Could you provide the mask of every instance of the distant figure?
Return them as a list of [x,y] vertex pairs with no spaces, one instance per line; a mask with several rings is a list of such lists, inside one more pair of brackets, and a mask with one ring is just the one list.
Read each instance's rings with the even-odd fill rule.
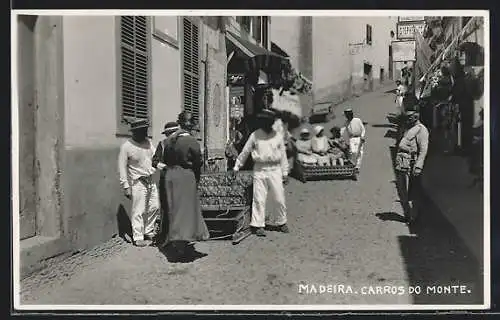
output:
[[314,164],[317,162],[317,158],[314,155],[312,149],[312,141],[310,137],[310,133],[307,128],[303,128],[300,133],[300,138],[296,141],[297,155],[297,160],[302,163],[309,164]]
[[344,159],[348,157],[349,153],[349,146],[345,140],[342,137],[341,129],[335,126],[331,128],[332,137],[329,141],[329,147],[330,147],[329,151],[331,159],[332,165],[336,165],[338,164],[342,166],[344,165]]
[[470,172],[476,177],[471,185],[474,186],[482,182],[483,176],[483,161],[484,139],[484,111],[482,108],[479,113],[479,119],[473,128],[473,137],[471,154],[470,161]]
[[324,127],[317,125],[319,126],[315,126],[314,130],[315,132],[315,136],[313,137],[311,142],[312,146],[312,151],[317,154],[320,155],[326,155],[329,148],[328,142],[328,138],[324,135]]
[[404,95],[406,94],[407,90],[407,89],[402,83],[400,80],[397,80],[396,83],[397,87],[396,89],[396,93],[395,102],[397,106],[397,113],[398,115],[403,113],[403,103]]

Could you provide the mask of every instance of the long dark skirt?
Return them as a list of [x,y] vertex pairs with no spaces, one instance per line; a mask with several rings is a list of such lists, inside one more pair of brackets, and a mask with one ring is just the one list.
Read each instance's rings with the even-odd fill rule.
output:
[[179,167],[168,168],[165,178],[165,197],[167,204],[168,230],[167,241],[187,241],[185,242],[207,240],[209,237],[209,232],[206,224],[202,216],[200,203],[195,176],[192,170],[186,169]]

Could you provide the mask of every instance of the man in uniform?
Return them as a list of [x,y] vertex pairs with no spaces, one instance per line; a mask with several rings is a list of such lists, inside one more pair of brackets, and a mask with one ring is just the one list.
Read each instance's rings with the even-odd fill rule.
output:
[[428,130],[419,120],[419,114],[415,111],[407,111],[405,114],[407,121],[407,129],[404,133],[398,147],[396,162],[397,179],[398,185],[402,195],[402,201],[404,209],[406,221],[409,224],[413,223],[417,217],[418,210],[415,201],[421,194],[421,176],[427,154],[429,141],[429,134]]

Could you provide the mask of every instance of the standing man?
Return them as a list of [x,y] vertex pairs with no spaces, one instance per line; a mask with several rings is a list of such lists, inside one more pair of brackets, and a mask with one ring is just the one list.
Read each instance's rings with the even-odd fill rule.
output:
[[398,186],[401,192],[404,209],[405,217],[407,224],[413,223],[417,217],[418,211],[415,201],[421,194],[422,187],[421,182],[421,175],[427,154],[429,139],[429,134],[428,130],[419,120],[419,114],[414,111],[409,111],[405,113],[407,121],[407,128],[399,144],[396,159],[396,166]]
[[275,116],[273,112],[269,110],[263,110],[257,117],[257,124],[261,127],[251,134],[242,151],[238,157],[233,171],[238,171],[246,161],[249,155],[253,157],[254,164],[252,216],[250,225],[257,236],[265,236],[264,229],[266,225],[266,203],[268,191],[272,192],[275,200],[278,205],[278,213],[268,218],[273,228],[285,233],[288,233],[285,198],[284,186],[288,181],[288,164],[283,137],[272,128],[275,120]]
[[165,189],[165,197],[167,205],[164,211],[167,213],[169,228],[167,238],[165,244],[171,243],[179,259],[188,258],[186,257],[189,242],[207,240],[209,237],[209,232],[202,215],[200,200],[198,194],[198,183],[200,179],[202,163],[202,157],[200,145],[197,140],[184,129],[182,125],[176,129],[176,123],[171,123],[166,125],[172,129],[166,132],[165,148],[163,154],[163,162],[167,167],[164,179]]
[[147,136],[149,124],[146,120],[139,120],[131,123],[132,138],[127,140],[121,147],[118,159],[120,182],[122,188],[127,198],[132,200],[132,206],[129,217],[131,221],[133,242],[136,246],[143,247],[148,245],[150,240],[153,240],[155,236],[155,223],[157,219],[159,211],[159,200],[157,187],[152,177],[156,170],[152,164],[152,160],[155,150],[154,146]]
[[344,132],[350,147],[351,162],[355,165],[356,174],[359,174],[363,155],[366,131],[363,122],[360,118],[354,117],[353,109],[349,108],[344,111],[344,113],[346,120]]

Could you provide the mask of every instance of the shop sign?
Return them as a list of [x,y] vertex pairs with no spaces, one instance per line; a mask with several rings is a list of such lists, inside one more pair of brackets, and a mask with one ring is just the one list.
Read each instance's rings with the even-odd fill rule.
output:
[[423,34],[425,30],[425,22],[423,23],[398,23],[397,26],[397,38],[400,39],[414,39],[415,37],[415,30],[419,30],[417,31],[421,34]]
[[423,16],[400,16],[399,18],[398,16],[398,21],[401,22],[409,22],[424,21],[425,19],[425,17]]
[[243,74],[228,74],[228,84],[231,85],[244,85],[245,79],[245,75]]
[[412,40],[408,40],[410,41],[392,41],[392,48],[393,60],[394,62],[415,61],[416,59],[416,41]]

